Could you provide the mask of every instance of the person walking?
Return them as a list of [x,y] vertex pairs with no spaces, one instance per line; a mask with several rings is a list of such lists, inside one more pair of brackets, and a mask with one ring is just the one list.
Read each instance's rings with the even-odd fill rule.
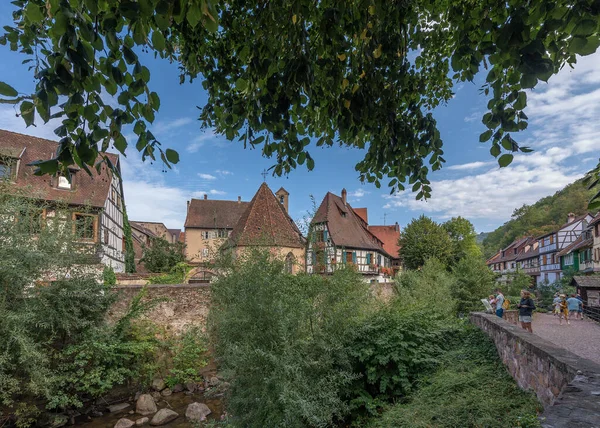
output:
[[581,320],[583,320],[583,314],[584,316],[583,307],[583,299],[579,292],[578,294],[577,292],[576,297],[581,303],[580,307],[580,311],[578,314]]
[[566,295],[562,294],[560,296],[560,301],[558,305],[559,311],[559,324],[562,325],[562,320],[564,315],[564,317],[568,325],[570,324],[569,319],[569,312],[568,305],[566,299]]
[[577,300],[576,294],[572,294],[570,295],[572,296],[567,299],[567,304],[569,313],[571,313],[575,314],[575,319],[581,318],[581,311],[582,303],[578,298]]
[[503,294],[501,290],[500,289],[496,289],[496,315],[501,318],[503,318],[503,313],[504,311],[503,306],[505,299]]
[[555,293],[552,305],[553,305],[553,316],[559,316],[560,314],[560,303],[561,299],[559,293]]
[[526,290],[521,290],[521,299],[517,307],[519,310],[519,320],[523,329],[532,333],[532,313],[535,308],[535,304],[531,297],[531,293]]

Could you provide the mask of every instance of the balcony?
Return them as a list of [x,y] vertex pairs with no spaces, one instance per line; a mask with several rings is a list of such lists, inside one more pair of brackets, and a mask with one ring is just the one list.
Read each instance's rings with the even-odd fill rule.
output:
[[540,266],[540,270],[541,272],[556,271],[560,271],[560,265],[559,263],[555,263],[553,264],[549,264]]
[[589,260],[589,261],[582,262],[580,263],[579,270],[580,272],[589,273],[593,272],[593,261]]
[[539,249],[539,254],[542,254],[555,251],[557,250],[557,245],[556,243],[552,243],[545,246],[540,246]]
[[540,269],[539,266],[532,266],[530,267],[524,267],[522,270],[523,273],[530,275],[537,275],[540,273]]

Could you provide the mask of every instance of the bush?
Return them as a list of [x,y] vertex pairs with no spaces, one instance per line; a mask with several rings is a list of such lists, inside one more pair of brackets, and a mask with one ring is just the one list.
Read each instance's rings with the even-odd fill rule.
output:
[[184,262],[180,262],[169,271],[171,272],[162,275],[152,276],[148,278],[148,284],[180,284],[185,283],[188,274],[192,268],[191,266]]
[[422,428],[437,427],[441,428],[472,427],[502,428],[507,427],[541,427],[536,414],[542,407],[532,393],[520,390],[513,380],[507,373],[498,357],[493,343],[481,332],[474,327],[465,324],[460,334],[456,335],[438,370],[427,376],[423,376],[416,391],[409,401],[388,407],[379,418],[371,420],[370,427],[399,427]]
[[[28,425],[39,411],[36,406],[59,410],[71,407],[80,407],[85,398],[94,398],[132,377],[138,376],[138,365],[152,350],[152,343],[139,341],[131,336],[128,322],[140,311],[135,298],[126,317],[114,326],[105,324],[106,315],[116,296],[102,283],[94,272],[94,265],[83,265],[85,250],[72,233],[71,214],[68,207],[44,205],[38,201],[16,197],[0,191],[0,311],[2,318],[0,325],[0,406],[8,407],[8,413],[18,425]],[[41,215],[42,208],[47,208],[45,222]]]
[[187,382],[195,382],[200,381],[201,377],[199,370],[207,364],[206,354],[208,350],[205,338],[199,327],[195,326],[191,326],[185,330],[181,336],[176,338],[172,338],[165,343],[168,350],[171,356],[171,362],[168,368],[168,373],[166,377],[166,383],[170,388],[177,384],[184,384]]
[[139,262],[144,264],[148,272],[159,273],[167,273],[169,272],[180,263],[185,262],[184,249],[184,244],[179,242],[173,243],[169,243],[165,238],[152,238],[150,246],[149,246],[143,248],[143,255]]
[[459,260],[452,270],[455,282],[451,287],[451,292],[454,299],[456,299],[456,309],[458,313],[465,313],[482,310],[482,305],[480,299],[489,297],[488,296],[495,285],[494,273],[487,267],[484,260],[479,256],[468,256]]
[[356,273],[349,270],[340,270],[330,277],[302,274],[295,276],[285,274],[283,262],[271,258],[269,254],[256,251],[243,260],[238,259],[212,287],[213,306],[209,315],[209,327],[217,359],[231,383],[231,396],[228,403],[229,409],[239,426],[283,426],[290,427],[330,425],[347,414],[348,406],[343,397],[357,376],[352,372],[351,359],[347,346],[357,325],[367,310],[370,296],[367,284]]
[[114,271],[111,266],[105,266],[104,270],[103,271],[103,281],[105,286],[111,286],[116,285],[116,281],[117,281],[115,272]]

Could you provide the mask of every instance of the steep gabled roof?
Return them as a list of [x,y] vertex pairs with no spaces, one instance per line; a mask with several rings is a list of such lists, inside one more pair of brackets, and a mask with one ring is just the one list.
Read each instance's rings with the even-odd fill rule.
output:
[[499,262],[501,257],[501,251],[499,251],[491,257],[487,260],[486,259],[486,264],[493,264]]
[[376,236],[380,240],[383,242],[383,249],[394,258],[399,258],[399,253],[400,247],[398,244],[400,237],[400,230],[398,224],[394,225],[386,226],[377,225],[368,227],[368,230]]
[[536,242],[538,241],[534,238],[530,236],[530,241],[526,243],[531,246],[530,247],[530,248],[526,250],[525,249],[517,255],[516,260],[519,261],[537,257],[539,256],[539,246],[535,246],[535,248],[533,248]]
[[[97,208],[103,208],[108,197],[113,175],[107,166],[103,163],[99,175],[94,167],[89,169],[93,172],[91,176],[86,172],[75,166],[71,168],[73,175],[73,189],[59,189],[53,185],[53,177],[47,175],[39,176],[33,175],[35,167],[27,165],[38,160],[48,160],[55,157],[58,147],[57,142],[0,129],[0,158],[5,156],[19,159],[19,164],[14,186],[26,190],[31,196],[49,201],[55,201],[80,206],[87,205]],[[105,153],[116,168],[120,168],[118,155]]]
[[366,208],[354,208],[355,213],[367,224],[368,224],[368,209]]
[[189,228],[222,229],[233,229],[240,219],[245,210],[249,204],[248,202],[219,200],[197,199],[192,199],[189,205],[184,227]]
[[382,247],[383,243],[372,233],[368,231],[364,222],[350,205],[349,203],[344,204],[341,197],[328,192],[325,196],[313,219],[312,224],[327,223],[330,238],[336,246],[358,249],[374,250],[389,255]]
[[[589,215],[590,217],[594,217],[592,213],[586,212],[586,213],[576,217],[571,221],[568,222],[561,226],[556,228],[554,231],[538,236],[537,239],[541,239],[545,237],[553,234],[558,232],[564,228],[574,224],[584,219]],[[590,221],[590,225],[594,220],[594,218]]]
[[305,244],[301,232],[270,189],[266,183],[262,183],[259,189],[249,204],[234,228],[226,244],[227,247],[244,246],[272,246],[298,248],[304,248]]
[[[501,256],[496,262],[512,261],[516,260],[518,255],[523,251],[522,247],[523,247],[533,238],[529,237],[526,237],[517,239],[510,244],[500,252],[501,255],[503,251],[505,256]],[[518,250],[516,254],[514,250]]]
[[590,222],[589,224],[592,225],[597,223],[600,222],[600,210],[596,215]]
[[584,235],[582,234],[575,240],[570,244],[559,252],[557,255],[559,256],[563,256],[567,255],[572,252],[584,248],[591,248],[593,244],[593,238],[585,239]]
[[129,221],[130,226],[133,228],[146,235],[153,238],[157,237],[157,235],[149,229],[144,226],[141,224],[135,221]]
[[575,285],[581,287],[600,288],[600,275],[591,275],[587,276],[573,276],[571,283],[571,285]]

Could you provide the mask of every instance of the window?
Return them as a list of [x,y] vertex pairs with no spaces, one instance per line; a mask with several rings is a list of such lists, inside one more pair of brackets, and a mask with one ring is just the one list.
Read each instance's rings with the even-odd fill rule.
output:
[[13,159],[8,159],[6,160],[0,160],[0,180],[5,179],[10,180],[15,178],[16,172],[16,161]]
[[318,230],[315,232],[315,236],[316,242],[324,242],[325,240],[325,235],[323,230]]
[[284,204],[285,197],[283,196],[285,195],[280,195],[280,203],[283,204]]
[[571,253],[564,256],[563,261],[564,265],[573,265],[574,260],[573,255],[572,253]]
[[208,258],[209,254],[209,252],[208,248],[203,248],[202,251],[202,258]]
[[72,188],[72,184],[67,178],[63,176],[59,176],[58,179],[58,185],[57,183],[58,188],[63,189],[70,189]]
[[83,240],[96,241],[97,231],[97,218],[95,215],[87,214],[80,214],[76,213],[73,214],[74,226],[74,231],[77,238]]
[[353,263],[354,259],[354,254],[356,253],[350,252],[346,252],[346,263]]
[[554,242],[554,235],[550,235],[550,244],[553,244]]
[[226,238],[228,235],[228,233],[226,229],[220,229],[215,232],[215,236],[218,236],[220,238]]
[[45,209],[30,208],[32,209],[25,209],[21,210],[18,218],[18,222],[24,226],[26,231],[32,234],[37,234],[41,232],[43,223],[45,218]]
[[292,274],[293,272],[294,256],[291,252],[289,252],[286,257],[285,260],[284,271],[289,274]]
[[108,227],[105,227],[104,230],[104,244],[108,245],[109,243],[109,231]]
[[203,239],[208,239],[212,238],[210,236],[210,232],[208,231],[203,231],[201,232],[202,238]]

